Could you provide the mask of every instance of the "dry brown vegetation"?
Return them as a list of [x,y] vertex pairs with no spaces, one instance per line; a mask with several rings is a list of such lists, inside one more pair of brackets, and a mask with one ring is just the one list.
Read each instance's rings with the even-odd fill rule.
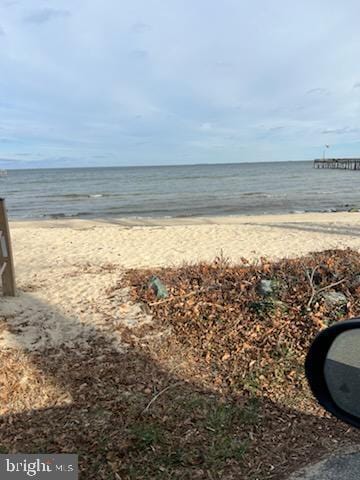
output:
[[[270,262],[264,259],[256,265],[245,262],[235,267],[221,257],[211,264],[189,265],[179,268],[128,272],[126,278],[134,301],[143,303],[144,309],[151,312],[155,321],[136,330],[123,327],[118,332],[130,347],[126,353],[115,352],[100,333],[85,350],[61,349],[39,353],[1,352],[0,391],[1,408],[0,429],[0,452],[78,452],[82,473],[80,479],[136,479],[284,479],[293,470],[340,446],[358,441],[358,433],[325,414],[313,401],[304,377],[303,362],[311,340],[326,324],[360,314],[360,254],[348,250],[323,252],[298,259]],[[160,301],[148,286],[150,276],[156,274],[168,288],[169,297]],[[333,289],[346,295],[346,304],[330,305],[322,294]],[[271,280],[272,292],[266,295],[259,292],[259,282],[264,279]],[[107,294],[114,295],[114,288]]]

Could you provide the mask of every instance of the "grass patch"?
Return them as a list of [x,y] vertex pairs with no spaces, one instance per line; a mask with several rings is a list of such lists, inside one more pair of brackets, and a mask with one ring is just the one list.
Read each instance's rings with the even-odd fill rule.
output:
[[138,449],[146,449],[155,445],[160,444],[163,440],[164,435],[164,431],[156,425],[146,422],[144,422],[139,424],[135,425],[130,428],[130,432],[134,439],[134,443]]
[[241,462],[243,459],[248,447],[248,442],[242,442],[236,439],[225,436],[217,436],[214,440],[211,446],[208,451],[208,455],[206,461],[207,465],[217,468],[223,468],[227,461],[232,460],[232,461]]

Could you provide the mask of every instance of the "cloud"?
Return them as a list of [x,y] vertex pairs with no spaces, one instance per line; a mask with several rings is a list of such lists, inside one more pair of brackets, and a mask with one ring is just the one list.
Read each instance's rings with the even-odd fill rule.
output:
[[24,18],[24,21],[28,23],[40,24],[45,23],[53,19],[58,18],[64,18],[70,16],[70,12],[67,10],[48,8],[44,8],[35,11],[30,14]]
[[132,25],[131,30],[133,33],[140,34],[146,33],[152,29],[151,25],[147,24],[148,23],[137,22]]
[[320,87],[318,88],[313,88],[307,91],[306,94],[309,95],[328,95],[331,93],[326,88],[322,88]]
[[277,132],[282,130],[286,127],[282,125],[278,125],[280,126],[274,126],[267,128],[268,132]]
[[7,1],[2,1],[0,4],[0,6],[7,8],[15,6],[19,4],[20,2],[16,0],[5,0]]
[[[4,9],[15,0],[0,0],[0,22],[7,36],[0,38],[0,47],[11,37],[11,44],[0,56],[1,86],[0,115],[0,137],[7,140],[0,142],[2,158],[7,158],[14,154],[14,149],[21,153],[39,152],[44,163],[53,156],[59,163],[71,157],[76,162],[88,158],[90,164],[106,164],[108,159],[119,164],[162,162],[174,163],[186,157],[188,162],[233,161],[271,159],[287,160],[316,157],[318,149],[333,135],[339,145],[339,156],[348,154],[356,139],[360,102],[356,88],[360,88],[360,71],[355,62],[360,36],[357,20],[360,6],[357,0],[350,0],[347,10],[335,3],[329,9],[326,0],[305,0],[296,6],[286,0],[274,0],[274,6],[264,14],[261,0],[249,2],[197,0],[184,9],[184,0],[169,2],[138,0],[132,2],[51,0],[20,0],[18,7]],[[211,149],[223,145],[222,154],[211,156]],[[72,3],[81,5],[80,9],[72,11]],[[69,19],[72,28],[63,31]],[[347,31],[345,36],[335,35],[340,31]],[[26,159],[37,161],[34,155]]]
[[341,128],[326,129],[321,132],[323,134],[332,134],[341,135],[348,134],[359,133],[360,131],[360,129],[357,128],[343,127]]

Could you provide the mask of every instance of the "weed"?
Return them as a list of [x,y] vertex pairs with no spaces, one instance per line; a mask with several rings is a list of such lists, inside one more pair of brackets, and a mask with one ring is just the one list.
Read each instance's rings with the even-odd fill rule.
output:
[[248,446],[248,442],[240,442],[238,439],[227,436],[217,436],[214,440],[208,451],[208,454],[206,460],[207,463],[213,466],[222,466],[222,464],[228,460],[233,459],[239,462],[242,461],[245,454]]
[[233,422],[238,415],[238,409],[232,405],[228,405],[219,405],[211,411],[208,417],[207,422],[207,426],[212,429],[216,431],[227,429],[231,426]]
[[260,399],[257,397],[251,397],[248,401],[244,408],[241,411],[240,418],[242,423],[248,425],[254,425],[258,423],[259,419]]
[[241,384],[243,389],[253,395],[254,395],[260,390],[261,386],[259,379],[255,372],[248,372],[242,380]]
[[131,428],[131,432],[134,438],[134,442],[139,449],[145,449],[161,442],[163,438],[163,432],[158,426],[147,423],[143,423],[135,425]]

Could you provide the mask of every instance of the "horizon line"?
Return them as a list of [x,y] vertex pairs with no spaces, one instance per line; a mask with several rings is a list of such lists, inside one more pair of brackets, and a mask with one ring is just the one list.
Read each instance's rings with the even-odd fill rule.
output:
[[220,163],[216,162],[212,163],[195,163],[173,164],[163,164],[141,165],[108,165],[86,166],[74,166],[70,167],[66,166],[60,167],[54,167],[50,166],[46,167],[26,167],[16,168],[0,167],[0,170],[12,171],[21,170],[34,170],[77,169],[81,169],[85,168],[89,169],[94,168],[146,168],[169,167],[203,166],[224,165],[237,165],[260,164],[283,163],[290,163],[311,162],[315,161],[314,160],[282,160],[268,161],[228,162]]

